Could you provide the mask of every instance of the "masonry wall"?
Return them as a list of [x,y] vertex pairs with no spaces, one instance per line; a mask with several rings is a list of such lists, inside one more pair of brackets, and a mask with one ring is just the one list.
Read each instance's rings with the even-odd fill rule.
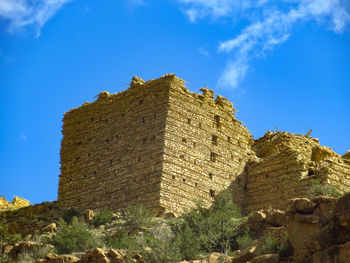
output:
[[160,178],[162,173],[163,149],[168,97],[167,89],[169,78],[164,78],[145,82],[135,76],[128,90],[110,96],[107,92],[102,92],[94,103],[86,103],[80,107],[72,110],[65,114],[63,121],[63,135],[61,151],[61,173],[59,181],[58,200],[61,206],[68,207],[74,207],[80,210],[104,208],[114,210],[126,207],[133,204],[142,203],[155,210],[159,209]]
[[163,207],[176,214],[182,213],[184,209],[194,207],[197,200],[207,206],[211,205],[215,196],[223,190],[229,188],[233,191],[233,200],[242,206],[244,199],[244,180],[238,179],[244,170],[245,163],[250,156],[255,154],[249,149],[252,141],[249,131],[235,118],[232,104],[220,95],[214,101],[214,92],[208,89],[202,89],[203,95],[190,93],[184,86],[182,81],[176,80],[170,85],[169,96],[169,109],[166,121],[163,176],[161,183],[160,202]]
[[316,180],[324,183],[333,184],[343,191],[348,191],[350,188],[350,162],[344,158],[335,153],[329,148],[320,145],[317,139],[308,136],[292,134],[285,132],[267,132],[265,136],[255,141],[252,148],[260,159],[254,162],[247,164],[247,185],[245,209],[247,213],[251,211],[270,207],[279,208],[283,208],[287,203],[289,198],[308,196],[312,185]]

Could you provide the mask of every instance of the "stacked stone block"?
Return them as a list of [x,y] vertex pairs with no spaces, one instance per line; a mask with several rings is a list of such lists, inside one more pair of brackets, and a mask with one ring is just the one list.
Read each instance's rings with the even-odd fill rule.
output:
[[278,131],[273,133],[269,132],[259,139],[253,144],[252,148],[260,159],[247,165],[247,185],[245,209],[246,212],[269,207],[282,208],[287,204],[288,199],[296,197],[305,197],[309,195],[311,186],[316,180],[322,183],[328,183],[336,186],[342,191],[348,191],[350,188],[350,162],[337,154],[329,148],[320,145],[318,140],[308,136],[292,134]]
[[[209,206],[214,200],[215,195],[229,187],[236,177],[242,173],[246,161],[252,153],[250,146],[252,140],[249,131],[235,118],[232,104],[219,95],[214,101],[214,92],[205,88],[202,95],[190,93],[184,86],[184,81],[171,74],[158,79],[145,82],[135,76],[128,90],[115,94],[101,93],[95,102],[87,103],[66,113],[64,119],[61,153],[61,173],[59,183],[58,201],[62,207],[74,207],[79,210],[90,209],[105,209],[116,210],[141,203],[159,213],[171,212],[178,215],[188,208],[194,207],[196,199],[200,201]],[[236,184],[234,196],[238,203],[243,202],[243,182]]]

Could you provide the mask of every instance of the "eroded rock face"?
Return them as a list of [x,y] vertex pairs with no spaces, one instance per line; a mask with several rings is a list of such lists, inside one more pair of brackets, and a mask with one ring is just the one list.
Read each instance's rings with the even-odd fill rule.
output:
[[350,194],[347,194],[338,200],[334,198],[326,197],[317,197],[312,200],[298,199],[292,199],[288,208],[287,221],[287,226],[289,238],[294,250],[294,262],[301,262],[313,263],[322,262],[349,262],[350,258],[349,254],[350,252],[350,230],[349,226],[350,214]]
[[5,200],[6,199],[0,196],[0,209],[3,210],[8,210],[17,209],[29,206],[30,204],[31,203],[27,200],[16,196],[11,203]]

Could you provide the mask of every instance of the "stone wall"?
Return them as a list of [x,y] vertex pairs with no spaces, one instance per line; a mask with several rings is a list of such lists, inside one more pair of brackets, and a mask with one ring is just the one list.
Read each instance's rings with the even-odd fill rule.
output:
[[184,86],[182,82],[175,82],[170,86],[169,103],[169,109],[166,122],[163,175],[161,185],[161,205],[177,214],[182,212],[183,208],[190,208],[195,206],[195,202],[199,201],[208,206],[212,203],[216,194],[225,189],[232,187],[234,201],[242,206],[244,198],[244,181],[236,178],[243,172],[246,161],[255,153],[250,150],[250,146],[253,141],[249,132],[235,117],[232,103],[220,96],[215,97],[214,92],[208,89],[201,89],[203,94],[190,93]]
[[141,202],[151,208],[157,209],[159,205],[160,180],[162,171],[164,136],[168,97],[167,87],[171,79],[165,77],[157,80],[152,80],[145,82],[135,76],[128,89],[119,93],[111,95],[106,92],[100,93],[97,100],[92,103],[86,103],[77,109],[73,109],[64,115],[63,135],[61,151],[61,173],[59,182],[58,201],[62,207],[74,207],[80,210],[87,209],[97,209],[102,208],[114,210]]
[[142,203],[158,212],[172,212],[178,215],[185,208],[192,208],[197,200],[201,200],[206,205],[210,205],[219,192],[231,186],[234,191],[234,199],[242,205],[244,198],[244,181],[235,180],[243,171],[247,159],[254,154],[250,149],[252,141],[249,131],[235,118],[232,104],[224,98],[218,95],[214,101],[214,92],[208,89],[202,89],[203,94],[192,94],[185,88],[183,80],[170,74],[158,79],[145,82],[135,77],[126,91],[111,95],[103,91],[94,103],[87,103],[66,113],[64,119],[61,153],[61,173],[59,183],[58,202],[64,207],[74,207],[80,210],[104,208],[114,210],[138,203]]
[[292,134],[285,132],[268,132],[261,138],[256,140],[252,148],[260,159],[247,165],[247,187],[245,208],[246,212],[269,207],[282,208],[286,205],[288,199],[296,197],[307,197],[310,193],[310,188],[316,180],[325,183],[329,183],[335,185],[342,191],[348,191],[350,188],[350,161],[338,155],[329,148],[320,145],[317,139],[308,136]]
[[270,207],[282,208],[289,198],[307,196],[313,181],[318,180],[336,185],[344,192],[350,190],[350,154],[338,155],[329,148],[319,145],[318,140],[308,136],[291,134],[286,132],[268,132],[261,138],[253,141],[249,131],[237,119],[231,102],[221,96],[216,96],[212,90],[201,88],[202,94],[192,93],[185,88],[184,82],[171,73],[158,79],[145,82],[141,78],[134,77],[129,89],[119,93],[110,95],[107,91],[100,93],[96,101],[71,110],[64,115],[63,135],[61,151],[61,173],[59,182],[58,201],[62,207],[74,207],[80,210],[89,209],[104,209],[117,210],[135,204],[141,203],[152,209],[158,214],[168,212],[179,214],[192,207],[199,201],[208,206],[213,202],[216,195],[223,190],[230,188],[234,200],[245,212]]

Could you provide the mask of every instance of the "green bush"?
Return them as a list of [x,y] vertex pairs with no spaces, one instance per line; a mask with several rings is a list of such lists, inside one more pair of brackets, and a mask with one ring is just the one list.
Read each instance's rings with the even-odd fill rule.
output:
[[3,263],[13,263],[16,262],[12,260],[9,256],[6,255],[2,255],[0,252],[0,262]]
[[182,257],[180,249],[177,241],[174,234],[169,225],[165,224],[156,227],[149,230],[139,237],[138,241],[140,245],[141,252],[146,262],[155,263],[159,263],[176,262],[180,261]]
[[234,237],[237,235],[238,226],[246,220],[246,218],[242,216],[237,205],[233,203],[232,197],[230,191],[224,191],[217,195],[214,204],[208,209],[198,205],[197,208],[192,210],[183,216],[184,219],[197,237],[199,239],[202,249],[208,252],[218,251],[224,253],[229,252],[233,246]]
[[47,246],[43,246],[34,249],[30,251],[21,253],[18,257],[17,262],[34,262],[35,260],[45,258],[47,254],[55,252],[54,251],[51,247]]
[[11,234],[8,232],[8,228],[4,221],[2,220],[0,220],[0,244],[5,243],[9,244],[13,244],[17,242],[22,240],[22,238],[20,234]]
[[264,244],[260,247],[259,252],[260,254],[275,253],[279,254],[282,256],[289,256],[293,255],[293,249],[290,243],[289,238],[287,232],[283,240],[279,240],[271,235],[272,234],[269,234],[265,237]]
[[96,227],[98,227],[98,226],[110,223],[113,221],[113,213],[111,211],[107,210],[102,210],[96,214],[93,218],[91,223]]
[[142,204],[138,204],[140,205],[131,206],[125,209],[122,214],[122,219],[126,220],[125,221],[126,226],[132,230],[139,230],[145,227],[149,227],[151,223],[151,220],[153,216],[149,209],[148,209],[144,206]]
[[247,227],[244,234],[243,235],[236,238],[236,241],[240,250],[242,250],[251,246],[255,241],[256,240],[252,238],[249,233],[249,228]]
[[55,236],[47,241],[54,246],[60,254],[76,252],[83,252],[94,247],[98,247],[101,243],[99,239],[88,229],[84,221],[77,218],[73,217],[71,222],[72,223],[68,225],[61,217],[58,223],[58,228]]
[[176,219],[169,223],[172,230],[175,235],[175,239],[174,243],[178,246],[179,250],[181,253],[181,259],[184,260],[189,260],[194,259],[202,252],[200,242],[195,232],[189,227],[188,223],[183,221],[177,220]]
[[312,198],[319,196],[328,196],[338,198],[342,196],[342,195],[337,187],[331,184],[326,183],[322,183],[319,181],[314,181],[311,186],[309,194],[309,197]]
[[135,237],[131,237],[128,232],[125,228],[121,228],[114,237],[107,239],[106,245],[111,248],[117,249],[121,249],[132,250],[137,248],[138,247],[138,243],[136,241]]

